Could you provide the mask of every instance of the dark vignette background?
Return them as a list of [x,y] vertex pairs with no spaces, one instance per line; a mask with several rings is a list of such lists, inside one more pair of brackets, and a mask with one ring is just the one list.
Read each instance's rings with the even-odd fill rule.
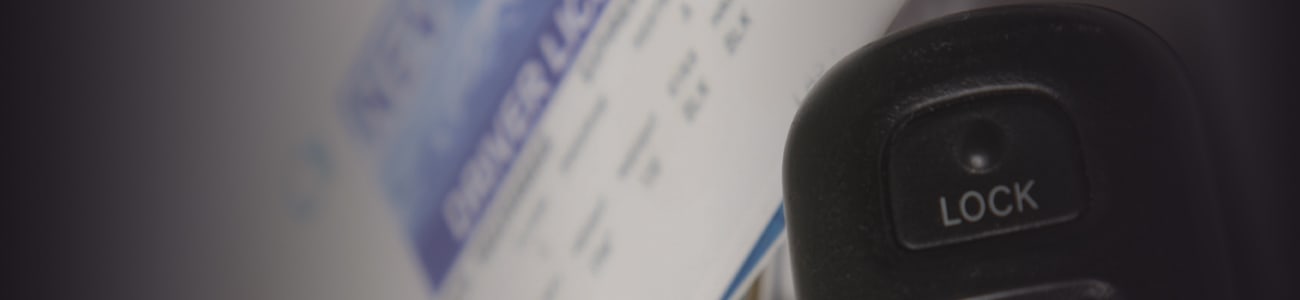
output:
[[[223,182],[241,175],[221,167],[242,158],[241,147],[224,143],[259,130],[240,125],[241,110],[224,110],[238,91],[266,89],[295,80],[272,75],[279,69],[302,67],[291,63],[294,53],[277,53],[285,35],[309,32],[290,21],[257,16],[266,9],[308,9],[317,2],[235,1],[128,1],[25,4],[12,11],[5,28],[12,77],[16,88],[7,122],[19,138],[7,142],[16,192],[7,197],[9,212],[17,217],[5,245],[16,268],[10,268],[14,298],[59,299],[168,299],[222,289],[220,282],[205,282],[204,270],[175,267],[194,259],[221,259],[220,229],[200,230],[214,236],[191,239],[201,244],[181,244],[161,239],[176,221],[166,212],[178,209],[203,209],[204,203],[221,198]],[[1229,231],[1242,251],[1237,258],[1243,271],[1273,270],[1265,272],[1243,272],[1237,284],[1246,298],[1294,299],[1300,263],[1292,253],[1300,253],[1300,221],[1294,216],[1300,207],[1300,141],[1300,104],[1296,96],[1300,27],[1297,6],[1288,0],[1207,1],[1215,27],[1199,33],[1206,42],[1191,45],[1179,54],[1196,61],[1193,76],[1207,98],[1215,155],[1220,156],[1226,213],[1232,221]],[[255,57],[262,62],[255,67],[233,63]],[[1184,1],[1154,1],[1178,8]],[[224,270],[253,275],[259,270]],[[240,103],[256,110],[257,102]]]

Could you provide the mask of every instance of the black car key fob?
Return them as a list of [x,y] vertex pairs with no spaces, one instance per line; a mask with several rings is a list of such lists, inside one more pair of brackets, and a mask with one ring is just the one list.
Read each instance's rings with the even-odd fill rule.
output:
[[891,34],[845,57],[818,82],[794,120],[786,145],[784,179],[789,236],[798,295],[806,299],[1218,299],[1231,297],[1229,267],[1203,130],[1193,91],[1180,62],[1163,40],[1138,22],[1113,11],[1084,5],[1016,5],[962,12]]

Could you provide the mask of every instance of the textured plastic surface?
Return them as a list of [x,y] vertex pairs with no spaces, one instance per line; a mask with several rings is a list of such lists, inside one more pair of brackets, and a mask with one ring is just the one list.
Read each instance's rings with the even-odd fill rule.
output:
[[[1107,10],[1073,4],[1001,7],[956,14],[890,35],[849,55],[820,80],[794,120],[787,142],[784,177],[790,243],[798,293],[803,299],[947,299],[985,295],[1044,284],[1082,280],[1103,282],[1122,298],[1228,298],[1232,296],[1221,225],[1213,195],[1215,189],[1194,98],[1179,62],[1160,38],[1129,18]],[[1073,121],[1086,191],[1087,207],[1071,222],[919,250],[900,245],[890,211],[887,157],[888,139],[906,119],[962,99],[1020,93],[1046,95]]]

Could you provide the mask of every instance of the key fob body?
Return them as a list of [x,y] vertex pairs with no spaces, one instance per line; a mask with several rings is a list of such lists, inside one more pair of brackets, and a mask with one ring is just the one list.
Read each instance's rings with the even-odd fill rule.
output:
[[1139,23],[1116,12],[1084,5],[1015,5],[962,12],[893,33],[850,54],[820,79],[796,116],[788,136],[783,170],[789,238],[798,295],[805,299],[945,299],[964,298],[1007,299],[1231,298],[1232,290],[1223,232],[1197,100],[1180,62],[1163,40]]

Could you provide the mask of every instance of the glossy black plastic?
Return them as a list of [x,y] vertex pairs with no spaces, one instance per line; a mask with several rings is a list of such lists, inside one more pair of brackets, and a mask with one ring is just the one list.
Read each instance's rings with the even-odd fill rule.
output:
[[[960,13],[892,34],[849,55],[820,80],[797,115],[788,137],[784,166],[787,219],[797,290],[802,299],[948,299],[984,295],[1061,282],[1099,282],[1114,289],[1110,296],[1141,299],[1231,299],[1232,289],[1222,227],[1214,197],[1215,187],[1194,95],[1178,59],[1161,39],[1136,21],[1108,10],[1078,5],[1034,5],[1001,7]],[[1069,222],[932,247],[905,247],[899,240],[891,211],[888,155],[891,138],[907,120],[970,98],[1034,94],[1060,108],[1075,132],[1079,166],[1075,171],[1085,187],[1077,192],[1087,205]]]

